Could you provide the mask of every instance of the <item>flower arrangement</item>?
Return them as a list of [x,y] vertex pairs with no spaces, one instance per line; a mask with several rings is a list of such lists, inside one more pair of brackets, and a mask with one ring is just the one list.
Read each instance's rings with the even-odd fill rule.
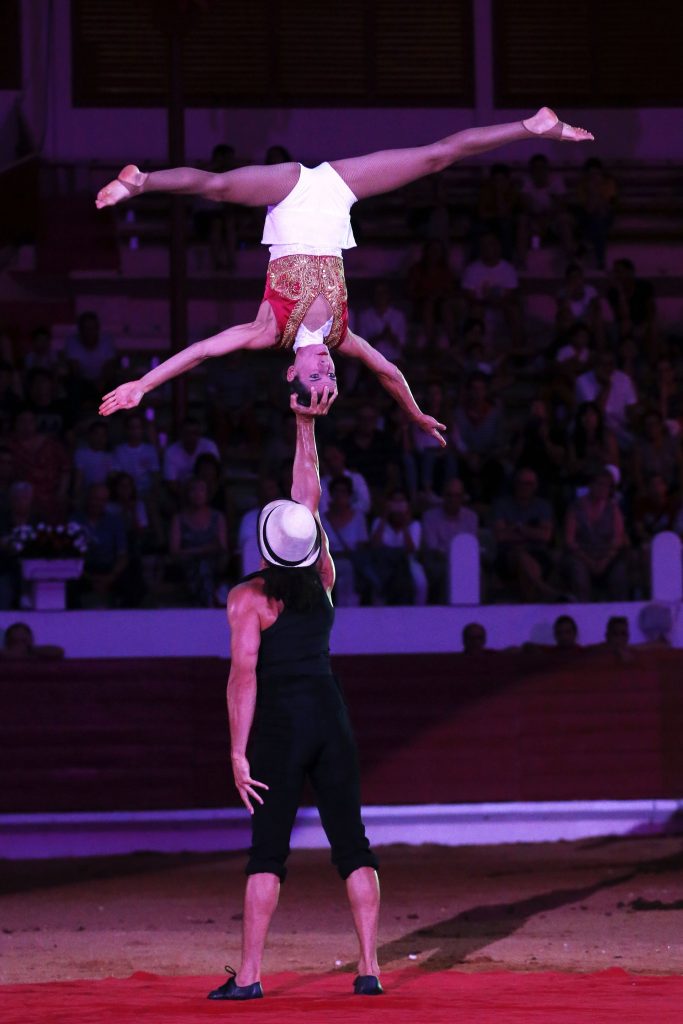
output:
[[88,536],[83,526],[75,522],[55,525],[40,523],[35,526],[25,525],[14,528],[4,542],[9,550],[23,558],[52,559],[82,558],[88,547]]

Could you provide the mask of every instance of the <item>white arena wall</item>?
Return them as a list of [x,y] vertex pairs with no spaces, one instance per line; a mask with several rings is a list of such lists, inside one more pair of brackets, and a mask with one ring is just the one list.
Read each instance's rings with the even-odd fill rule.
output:
[[[559,614],[570,614],[577,622],[581,644],[601,643],[609,616],[625,615],[630,622],[632,643],[646,641],[637,624],[640,611],[649,601],[597,604],[442,606],[399,608],[338,608],[332,639],[333,655],[448,653],[462,650],[461,637],[463,626],[475,620],[486,627],[489,647],[502,650],[528,641],[552,644],[552,623]],[[19,620],[30,624],[38,643],[62,645],[68,658],[229,656],[229,631],[224,610],[168,609],[143,611],[0,612],[0,630]],[[674,619],[672,645],[683,648],[683,619],[680,614],[681,602],[669,602]]]

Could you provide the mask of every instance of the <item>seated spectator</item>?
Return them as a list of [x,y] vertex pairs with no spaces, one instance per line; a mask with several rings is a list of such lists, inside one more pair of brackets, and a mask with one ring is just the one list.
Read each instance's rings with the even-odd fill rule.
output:
[[659,412],[651,409],[644,414],[641,425],[633,447],[633,471],[634,483],[639,490],[643,490],[646,480],[656,474],[662,477],[669,491],[680,488],[683,477],[683,457],[681,451],[681,441],[679,437],[674,437],[669,433]]
[[30,336],[28,349],[24,356],[23,364],[25,373],[38,369],[44,370],[51,374],[58,368],[58,354],[53,349],[50,327],[41,325],[33,329]]
[[130,475],[134,480],[137,492],[141,498],[146,498],[156,492],[160,473],[160,462],[156,447],[145,440],[145,419],[139,412],[128,413],[124,422],[125,434],[125,441],[116,446],[113,456],[113,469]]
[[134,479],[129,474],[121,472],[112,477],[110,483],[111,499],[107,506],[107,511],[117,515],[123,522],[127,533],[129,554],[134,550],[139,550],[140,543],[142,536],[149,527],[149,518],[144,502],[138,497]]
[[612,281],[607,294],[620,337],[627,337],[632,335],[651,346],[654,342],[656,311],[654,288],[651,282],[637,277],[634,263],[629,259],[623,258],[615,261],[613,268]]
[[449,256],[445,245],[440,239],[432,239],[424,243],[421,259],[410,268],[407,286],[408,294],[413,304],[413,316],[421,330],[423,342],[432,348],[440,342],[445,342],[446,346],[453,340],[455,332],[455,300],[457,284],[456,278],[449,266]]
[[323,467],[325,471],[321,477],[321,492],[320,509],[321,515],[327,511],[330,499],[329,488],[331,480],[342,476],[348,479],[351,485],[351,506],[366,516],[370,512],[371,502],[368,486],[362,474],[347,468],[346,456],[344,450],[336,444],[327,444],[323,449],[322,457]]
[[552,238],[558,239],[566,257],[573,258],[575,249],[573,222],[566,206],[566,188],[563,178],[559,173],[551,171],[548,160],[543,154],[536,154],[529,160],[528,171],[523,178],[521,192],[523,213],[519,221],[519,231],[518,252],[521,260],[525,261],[530,245],[536,247]]
[[16,622],[7,627],[4,634],[2,648],[0,648],[0,658],[4,660],[25,660],[29,659],[52,660],[63,658],[64,654],[64,649],[56,645],[35,645],[33,631],[26,623]]
[[215,443],[208,438],[201,435],[200,421],[192,417],[187,417],[181,427],[179,440],[169,445],[164,454],[163,469],[164,480],[174,495],[180,496],[182,485],[193,475],[195,463],[199,455],[207,452],[219,459],[219,452]]
[[[443,448],[436,438],[417,428],[414,424],[410,424],[410,449],[412,453],[413,465],[410,471],[411,478],[416,481],[416,489],[427,495],[433,495],[441,492],[444,480],[455,473],[457,468],[456,458],[450,447]],[[445,424],[447,432],[452,419],[450,405],[446,399],[443,386],[436,382],[428,386],[424,400],[420,403],[425,412],[434,417],[437,421]]]
[[258,482],[257,504],[246,511],[240,520],[237,537],[237,546],[241,557],[245,544],[257,538],[258,520],[261,508],[280,497],[287,492],[285,488],[281,488],[276,478],[265,476],[260,476]]
[[574,650],[578,649],[580,646],[578,642],[578,628],[575,620],[570,615],[559,615],[553,623],[553,632],[556,648],[561,651]]
[[680,499],[673,495],[663,475],[654,471],[648,477],[645,483],[638,489],[633,506],[633,531],[640,545],[649,545],[656,534],[665,531],[674,530],[680,506]]
[[287,148],[280,144],[275,144],[268,147],[265,153],[264,160],[264,165],[275,165],[283,163],[291,163],[294,159]]
[[480,257],[466,266],[461,281],[462,288],[470,307],[470,315],[474,316],[477,311],[483,310],[488,332],[496,339],[503,332],[517,342],[522,332],[518,275],[513,266],[503,258],[500,240],[493,233],[486,233],[480,238]]
[[33,526],[37,524],[33,500],[33,486],[25,481],[16,481],[8,488],[8,503],[0,518],[0,608],[6,609],[19,606],[22,587],[21,564],[11,540],[12,531],[23,526]]
[[602,408],[607,426],[614,432],[621,448],[629,448],[632,441],[630,425],[637,409],[639,399],[635,385],[629,376],[616,368],[616,359],[613,352],[606,349],[596,354],[595,367],[579,376],[576,381],[575,391],[577,403],[595,402]]
[[492,510],[493,531],[497,546],[497,570],[503,578],[514,580],[524,601],[557,600],[562,596],[545,580],[553,567],[550,546],[554,530],[553,514],[549,503],[537,495],[538,479],[533,470],[525,467],[516,472],[513,495],[497,499]]
[[555,357],[557,363],[562,364],[562,369],[575,378],[580,374],[587,371],[590,367],[594,357],[593,338],[587,326],[580,322],[574,324],[567,332],[563,339],[564,343],[559,348]]
[[448,604],[448,586],[450,549],[453,538],[463,533],[477,536],[478,520],[475,512],[463,506],[465,491],[462,481],[458,479],[450,479],[445,484],[440,505],[425,512],[422,524],[422,562],[425,568],[429,585],[429,603],[440,604]]
[[561,473],[565,466],[567,454],[565,438],[563,432],[555,425],[551,423],[548,403],[539,397],[531,402],[530,414],[524,423],[522,429],[513,446],[514,465],[527,467],[533,470],[542,484],[543,494],[552,495],[554,489],[559,482]]
[[64,520],[71,470],[68,455],[61,441],[51,435],[39,433],[36,418],[32,411],[25,409],[16,416],[13,436],[10,442],[14,464],[14,473],[16,478],[32,483],[36,515],[48,522],[58,522]]
[[581,266],[576,263],[571,263],[565,271],[565,283],[557,298],[557,308],[556,323],[559,330],[563,332],[569,331],[578,324],[586,325],[594,335],[600,337],[602,328],[602,324],[600,300],[596,289],[586,282],[584,272]]
[[483,181],[479,191],[478,204],[479,222],[483,231],[495,234],[500,240],[504,259],[511,262],[515,258],[518,233],[517,220],[520,209],[520,194],[518,186],[512,177],[510,167],[504,163],[494,163],[491,168],[489,176]]
[[500,489],[504,475],[502,460],[507,443],[501,408],[490,399],[489,380],[485,374],[475,373],[467,381],[464,400],[456,409],[451,432],[451,440],[459,459],[459,473],[474,502],[490,502]]
[[674,622],[671,607],[664,604],[651,603],[642,608],[638,617],[638,626],[646,639],[640,646],[646,646],[662,648],[670,648],[672,644],[672,634]]
[[114,462],[113,455],[108,449],[108,431],[107,424],[102,420],[96,420],[88,427],[86,444],[76,449],[74,456],[74,495],[78,503],[93,484],[106,483],[107,479],[113,470]]
[[602,470],[607,466],[619,466],[620,460],[619,449],[615,435],[606,427],[601,407],[596,402],[584,402],[579,406],[569,444],[568,471],[569,479],[575,487],[585,487]]
[[474,622],[469,623],[464,626],[461,634],[463,653],[470,655],[482,653],[491,653],[486,646],[487,640],[487,634],[483,625]]
[[196,460],[194,470],[194,476],[206,484],[209,506],[224,514],[227,524],[231,518],[229,514],[230,503],[229,490],[224,479],[221,461],[216,456],[207,452],[199,456]]
[[215,603],[215,591],[224,571],[227,557],[227,530],[225,516],[209,505],[207,486],[202,479],[192,478],[186,484],[185,501],[182,511],[174,516],[171,523],[169,546],[170,555],[181,567],[188,592],[193,602],[204,607],[213,607]]
[[353,507],[353,484],[347,475],[340,475],[332,479],[329,484],[329,502],[327,510],[320,518],[327,534],[336,569],[336,580],[334,592],[335,604],[342,606],[359,605],[359,593],[363,588],[362,568],[363,556],[359,552],[361,545],[367,544],[368,536],[364,514],[358,509]]
[[609,600],[626,600],[628,593],[628,585],[626,564],[624,553],[626,538],[622,514],[613,496],[614,488],[613,478],[608,470],[603,470],[592,481],[587,493],[573,504],[568,511],[565,524],[565,569],[569,577],[571,592],[581,601],[594,601],[597,589],[605,591]]
[[427,595],[427,581],[422,567],[416,557],[421,545],[421,525],[412,516],[411,508],[406,495],[400,491],[394,491],[387,502],[385,514],[375,519],[372,525],[368,565],[373,581],[375,602],[379,597],[384,604],[393,605],[425,604]]
[[[15,480],[14,463],[11,449],[7,445],[0,443],[0,524],[4,523],[5,520],[9,514],[10,506],[10,487]],[[3,531],[2,525],[0,525],[0,536]]]
[[79,397],[89,397],[100,398],[108,388],[115,366],[116,352],[113,340],[110,335],[102,332],[98,315],[93,311],[82,312],[77,321],[77,332],[66,340],[65,356],[76,382]]
[[400,361],[406,342],[406,318],[404,313],[392,303],[391,286],[385,281],[379,281],[375,287],[372,306],[362,311],[359,317],[358,331],[370,344],[392,362]]
[[638,547],[631,555],[631,565],[635,576],[636,596],[641,596],[649,593],[651,576],[651,555],[652,543],[656,535],[665,531],[678,532],[678,525],[681,514],[681,505],[680,498],[671,492],[661,474],[653,473],[636,493],[633,503],[631,526],[631,534]]
[[384,492],[397,484],[399,477],[400,454],[385,432],[379,429],[377,410],[370,404],[360,407],[357,413],[353,430],[343,446],[348,465],[361,474],[371,491]]
[[75,607],[101,607],[130,606],[134,603],[126,573],[129,562],[125,525],[119,516],[107,510],[109,499],[109,490],[105,484],[93,484],[87,492],[84,511],[74,517],[83,525],[88,539],[88,547],[84,560],[83,574],[79,580],[75,580],[69,588]]
[[629,622],[627,616],[613,616],[608,619],[606,626],[604,648],[613,653],[621,660],[629,660],[630,630]]
[[486,337],[486,326],[483,319],[477,318],[466,318],[461,328],[461,334],[460,351],[454,351],[454,364],[466,379],[476,373],[482,373],[492,381],[498,369],[504,360],[504,356],[496,356],[491,349]]
[[56,382],[52,373],[43,369],[35,369],[28,374],[26,382],[26,392],[27,400],[26,405],[35,415],[39,432],[62,437],[72,421],[67,402],[56,397]]
[[9,431],[17,416],[23,407],[23,403],[21,398],[20,385],[11,363],[0,359],[0,433],[5,433]]
[[582,237],[593,247],[598,268],[604,269],[609,231],[613,223],[616,209],[618,192],[615,179],[605,171],[601,160],[594,157],[586,161],[576,189],[577,214],[579,227]]

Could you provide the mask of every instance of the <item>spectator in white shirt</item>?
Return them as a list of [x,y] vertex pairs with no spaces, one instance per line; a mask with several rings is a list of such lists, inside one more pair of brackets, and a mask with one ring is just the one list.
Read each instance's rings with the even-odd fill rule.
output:
[[357,581],[358,548],[367,542],[368,538],[365,516],[352,505],[352,482],[348,476],[341,475],[332,479],[329,485],[330,503],[326,514],[321,517],[322,524],[328,537],[330,551],[333,555],[336,569],[336,578],[334,594],[335,603],[341,606],[355,606],[359,604],[358,582],[362,583],[362,578]]
[[347,468],[345,452],[336,445],[329,444],[323,449],[322,458],[325,472],[321,479],[321,486],[320,513],[323,514],[327,512],[330,500],[330,484],[333,479],[343,476],[349,479],[352,487],[351,502],[352,508],[365,515],[370,511],[371,501],[368,486],[362,474]]
[[213,441],[201,435],[201,429],[199,421],[192,417],[188,417],[181,426],[180,439],[169,446],[164,454],[163,477],[169,488],[176,495],[180,495],[183,483],[193,475],[195,461],[199,455],[208,452],[220,459],[220,455],[216,445]]
[[532,238],[536,237],[541,243],[553,235],[558,238],[566,256],[571,257],[575,250],[573,223],[565,205],[566,187],[561,175],[551,171],[547,158],[542,154],[537,154],[529,160],[528,171],[522,181],[521,196],[524,212],[519,219],[519,227],[520,235],[518,249],[521,258],[524,259]]
[[403,312],[391,303],[391,290],[387,282],[377,282],[372,306],[362,311],[359,318],[359,333],[389,360],[394,362],[400,359],[406,342],[406,318]]
[[599,333],[602,325],[600,300],[596,289],[586,282],[583,270],[579,264],[573,263],[568,266],[565,273],[565,283],[557,298],[558,306],[556,320],[557,326],[560,331],[567,331],[579,322],[588,326],[593,333]]
[[639,398],[634,384],[629,376],[616,368],[616,360],[613,352],[605,350],[597,355],[595,368],[577,377],[575,390],[577,403],[595,402],[602,408],[607,426],[616,434],[620,447],[629,448],[632,441],[630,423],[637,409]]
[[488,232],[481,236],[480,245],[480,257],[466,267],[462,277],[461,286],[470,305],[470,312],[473,317],[482,309],[488,332],[492,335],[500,333],[500,327],[504,324],[513,338],[518,338],[521,331],[521,317],[518,291],[519,281],[517,273],[512,264],[502,258],[501,243],[495,234]]
[[85,445],[76,449],[74,456],[74,466],[75,470],[74,489],[77,503],[93,485],[106,483],[107,479],[113,468],[113,455],[107,450],[108,444],[108,431],[105,423],[101,420],[91,423],[87,432],[87,440]]
[[442,503],[424,513],[422,525],[422,562],[425,567],[429,583],[431,603],[444,604],[447,600],[447,585],[450,549],[453,538],[464,533],[476,536],[478,528],[478,519],[475,512],[463,506],[465,491],[462,481],[458,479],[451,479],[444,485]]
[[133,412],[127,416],[125,423],[125,442],[117,445],[114,451],[114,470],[128,474],[133,478],[138,494],[142,499],[155,490],[158,483],[160,472],[160,460],[155,446],[145,441],[145,421],[141,414]]
[[77,321],[77,333],[68,338],[65,347],[65,354],[73,373],[79,378],[100,392],[105,388],[114,363],[116,353],[112,337],[101,332],[99,317],[94,311],[82,312]]
[[372,525],[369,559],[374,575],[374,582],[384,603],[392,605],[417,604],[425,605],[427,596],[427,580],[422,566],[416,557],[421,545],[421,524],[412,517],[411,508],[406,495],[400,491],[395,491],[388,500],[385,515],[376,519]]
[[564,364],[562,369],[574,375],[586,371],[590,365],[594,356],[591,333],[586,325],[582,323],[575,323],[567,333],[564,344],[558,350],[555,357],[557,363]]

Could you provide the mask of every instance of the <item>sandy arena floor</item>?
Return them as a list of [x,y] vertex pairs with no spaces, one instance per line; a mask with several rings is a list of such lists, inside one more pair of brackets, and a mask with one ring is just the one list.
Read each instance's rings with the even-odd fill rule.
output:
[[[380,933],[380,963],[387,968],[407,966],[410,958],[430,969],[592,971],[614,966],[641,973],[680,973],[683,969],[683,838],[596,838],[572,843],[503,845],[492,847],[391,846],[380,849],[383,904]],[[0,978],[4,983],[130,975],[135,970],[184,975],[222,974],[224,963],[238,963],[244,854],[166,856],[140,854],[126,857],[25,863],[3,862],[0,866]],[[273,924],[265,966],[266,972],[288,970],[324,972],[340,965],[351,970],[356,948],[343,888],[323,851],[297,851],[291,856],[290,871]]]

